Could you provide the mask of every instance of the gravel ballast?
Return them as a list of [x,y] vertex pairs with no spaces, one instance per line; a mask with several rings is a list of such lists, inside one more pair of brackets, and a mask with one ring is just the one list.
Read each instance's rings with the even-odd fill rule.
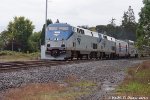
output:
[[30,83],[47,83],[51,81],[54,82],[63,82],[64,79],[69,75],[74,75],[80,80],[89,80],[97,83],[100,87],[100,89],[89,95],[78,98],[80,100],[98,100],[101,98],[102,98],[112,91],[114,87],[115,87],[122,82],[125,77],[125,70],[129,67],[140,63],[144,61],[140,60],[102,60],[100,61],[93,61],[84,63],[67,65],[52,66],[50,67],[43,66],[36,68],[31,68],[26,70],[22,70],[16,71],[6,72],[0,73],[0,100],[3,96],[3,93],[7,91],[8,89],[20,87],[20,86],[29,84]]

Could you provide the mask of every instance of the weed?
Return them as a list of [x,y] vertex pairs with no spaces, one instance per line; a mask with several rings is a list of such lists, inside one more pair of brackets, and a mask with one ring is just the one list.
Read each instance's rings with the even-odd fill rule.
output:
[[145,61],[147,62],[144,62],[138,66],[130,68],[129,68],[127,72],[128,72],[128,76],[126,77],[124,81],[117,89],[117,93],[122,94],[127,94],[131,95],[144,96],[142,95],[147,96],[149,96],[150,94],[150,61]]

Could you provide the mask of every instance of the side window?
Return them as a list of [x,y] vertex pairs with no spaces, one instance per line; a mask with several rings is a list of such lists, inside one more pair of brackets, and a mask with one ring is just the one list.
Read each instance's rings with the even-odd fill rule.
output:
[[84,30],[77,28],[77,33],[84,34],[85,34]]
[[93,49],[97,49],[97,44],[93,43]]
[[128,48],[126,44],[126,53],[128,50]]

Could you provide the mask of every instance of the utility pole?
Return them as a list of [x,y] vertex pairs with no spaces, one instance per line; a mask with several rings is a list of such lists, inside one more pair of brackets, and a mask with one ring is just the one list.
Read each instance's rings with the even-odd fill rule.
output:
[[46,42],[47,30],[47,17],[48,5],[48,0],[46,0],[46,7],[45,20],[45,44],[46,46]]

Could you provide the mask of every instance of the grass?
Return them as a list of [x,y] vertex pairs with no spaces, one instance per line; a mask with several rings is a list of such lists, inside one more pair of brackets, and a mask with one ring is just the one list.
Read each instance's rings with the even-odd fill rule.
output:
[[117,88],[117,94],[124,95],[139,96],[150,96],[150,61],[147,61],[143,62],[143,63],[139,65],[128,69],[127,71],[128,75],[125,79],[123,83]]
[[46,84],[42,83],[34,84],[30,84],[26,86],[19,88],[9,90],[5,95],[4,93],[5,97],[4,100],[77,100],[75,99],[83,95],[87,95],[90,94],[96,85],[96,84],[90,81],[79,81],[73,78],[72,79],[72,74],[71,76],[71,80],[68,76],[68,82],[67,79],[64,86],[64,84],[60,84],[51,82]]
[[97,86],[96,84],[90,81],[82,81],[78,82],[75,82],[71,84],[74,86],[84,88],[88,88],[92,87]]
[[37,60],[39,58],[40,54],[41,53],[35,52],[37,53],[25,53],[10,51],[0,51],[0,61],[3,62],[16,61],[20,61],[33,60]]

